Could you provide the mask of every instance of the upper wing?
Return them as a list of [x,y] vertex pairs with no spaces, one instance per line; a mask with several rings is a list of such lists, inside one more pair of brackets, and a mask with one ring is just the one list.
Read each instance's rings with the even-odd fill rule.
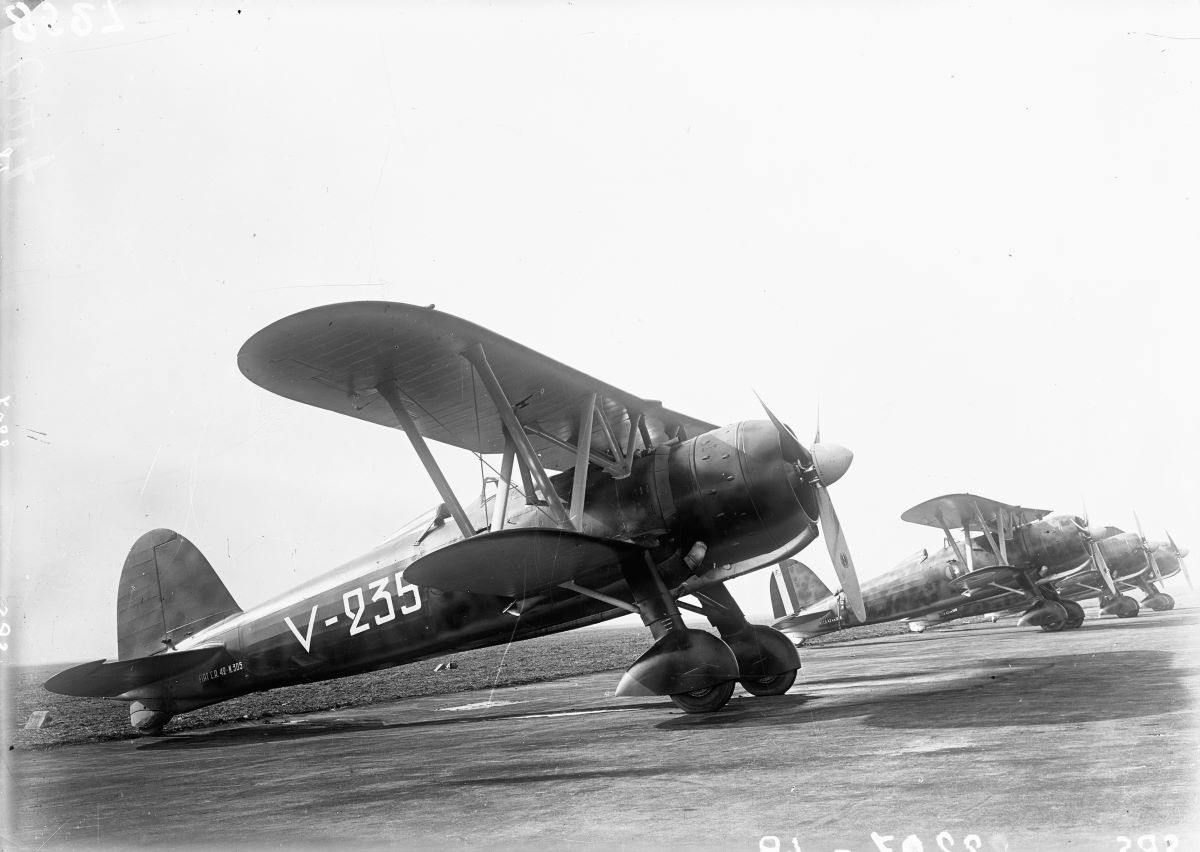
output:
[[931,526],[937,528],[960,529],[968,525],[978,530],[981,515],[989,528],[996,529],[999,518],[1003,518],[1005,527],[1010,530],[1014,525],[1025,524],[1048,515],[1051,511],[1020,507],[969,494],[963,493],[945,495],[917,504],[903,513],[900,519],[913,523]]
[[593,378],[475,324],[429,308],[389,302],[351,302],[318,307],[286,317],[257,332],[243,345],[238,356],[239,369],[253,382],[284,397],[393,428],[400,426],[394,413],[375,387],[393,381],[423,437],[480,453],[502,453],[505,442],[501,420],[463,351],[479,343],[545,468],[563,470],[574,467],[581,407],[592,392],[598,395],[590,443],[594,455],[616,461],[614,447],[633,446],[640,415],[651,444],[657,445],[682,431],[689,436],[717,428],[712,424],[665,409],[656,401],[643,399]]

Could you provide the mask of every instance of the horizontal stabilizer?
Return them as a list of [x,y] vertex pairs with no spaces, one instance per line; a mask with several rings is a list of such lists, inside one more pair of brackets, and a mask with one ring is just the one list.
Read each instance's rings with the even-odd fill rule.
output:
[[643,559],[644,548],[623,541],[600,538],[564,530],[542,528],[538,529],[510,529],[473,536],[434,551],[420,558],[405,569],[405,581],[445,591],[457,591],[522,599],[544,592],[563,583],[585,579],[587,574],[595,570],[609,571],[629,559]]
[[209,668],[220,658],[230,658],[224,646],[213,646],[112,662],[101,660],[82,664],[59,673],[44,683],[44,689],[58,694],[82,697],[118,697],[132,690],[192,671]]
[[816,602],[832,596],[832,592],[809,567],[795,560],[785,559],[773,570],[770,581],[770,592],[773,614],[776,619],[797,612]]
[[829,632],[830,625],[840,626],[839,618],[836,611],[824,609],[790,615],[776,621],[770,626],[790,636],[808,637]]
[[996,529],[999,518],[1003,518],[1005,528],[1010,530],[1014,526],[1029,523],[1050,514],[1049,510],[1025,508],[965,493],[944,495],[913,506],[901,515],[901,520],[936,528],[961,529],[968,525],[979,530],[980,515],[991,529]]

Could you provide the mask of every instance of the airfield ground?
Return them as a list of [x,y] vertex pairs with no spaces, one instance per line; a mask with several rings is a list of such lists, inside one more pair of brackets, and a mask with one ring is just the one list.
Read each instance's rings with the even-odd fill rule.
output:
[[1193,610],[1089,621],[1079,630],[1052,635],[1011,625],[966,625],[920,635],[890,635],[804,649],[802,676],[787,696],[757,699],[738,692],[725,711],[704,716],[682,714],[666,699],[614,699],[616,671],[514,686],[418,697],[307,714],[286,714],[186,731],[167,737],[5,751],[6,822],[3,849],[174,848],[650,849],[797,850],[1110,850],[1122,852],[1195,848],[1200,839],[1200,657],[1200,614]]

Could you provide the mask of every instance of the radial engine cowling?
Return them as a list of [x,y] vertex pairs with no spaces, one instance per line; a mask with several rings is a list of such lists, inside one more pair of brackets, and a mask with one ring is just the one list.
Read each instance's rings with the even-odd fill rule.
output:
[[669,468],[670,488],[684,537],[708,543],[704,568],[741,561],[783,548],[814,525],[818,512],[814,492],[803,480],[795,464],[786,460],[781,450],[779,433],[771,422],[754,420],[737,423],[700,435],[671,449]]
[[1053,515],[1017,528],[1015,532],[1017,544],[1029,567],[1036,568],[1047,566],[1054,568],[1077,564],[1089,557],[1088,543],[1081,519],[1067,515]]

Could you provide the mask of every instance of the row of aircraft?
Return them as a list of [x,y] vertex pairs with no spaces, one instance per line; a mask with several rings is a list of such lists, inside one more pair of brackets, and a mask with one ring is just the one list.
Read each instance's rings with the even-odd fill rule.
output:
[[[853,457],[846,448],[816,440],[808,447],[764,405],[765,418],[717,426],[616,388],[465,320],[425,307],[383,302],[351,302],[315,308],[278,320],[250,337],[237,356],[241,373],[268,392],[405,433],[443,502],[366,554],[246,611],[239,606],[198,548],[176,531],[156,528],[134,542],[122,569],[117,600],[118,658],[75,665],[45,683],[55,693],[126,700],[135,730],[158,735],[173,716],[251,692],[377,670],[459,651],[552,634],[635,612],[651,634],[650,646],[621,676],[617,696],[664,695],[686,712],[714,712],[727,704],[737,682],[752,696],[780,695],[792,687],[801,664],[795,640],[816,631],[900,616],[941,620],[987,601],[998,609],[1026,606],[1025,623],[1070,626],[1081,614],[1074,596],[1104,594],[1118,610],[1130,599],[1119,590],[1162,582],[1184,551],[1150,547],[1142,537],[1128,547],[1152,554],[1153,577],[1115,567],[1122,533],[1095,530],[1084,522],[958,494],[915,507],[904,517],[945,529],[948,548],[913,559],[862,589],[828,489],[844,475]],[[429,449],[430,440],[501,460],[490,485],[471,501],[461,502]],[[750,624],[726,585],[731,579],[774,566],[777,627]],[[823,536],[841,588],[835,595],[792,557]],[[717,633],[688,627],[680,610],[703,614]]]
[[[1165,579],[1181,574],[1191,588],[1185,561],[1187,550],[1178,546],[1168,532],[1165,541],[1148,540],[1135,513],[1136,534],[1115,527],[1089,524],[1086,518],[1011,505],[969,494],[950,494],[918,504],[902,514],[902,520],[942,529],[946,544],[934,553],[923,549],[861,587],[867,617],[847,610],[843,594],[831,592],[807,566],[789,558],[774,569],[769,585],[776,627],[796,641],[854,626],[904,620],[914,632],[962,618],[989,614],[1018,616],[1020,625],[1036,626],[1049,633],[1080,627],[1085,617],[1081,602],[1097,599],[1100,612],[1122,618],[1136,617],[1143,606],[1159,612],[1174,608],[1174,598],[1161,588]],[[1145,595],[1140,603],[1130,592]]]

